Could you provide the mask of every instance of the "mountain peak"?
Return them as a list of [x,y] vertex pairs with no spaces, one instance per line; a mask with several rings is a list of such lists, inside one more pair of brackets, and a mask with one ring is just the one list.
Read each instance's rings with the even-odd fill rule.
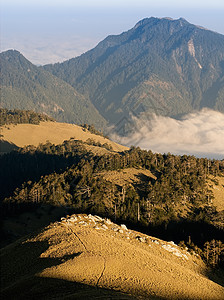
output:
[[136,27],[137,25],[137,27],[142,25],[151,24],[156,24],[154,23],[159,21],[166,22],[164,21],[172,22],[181,22],[186,24],[190,24],[187,20],[182,17],[181,17],[178,19],[174,19],[170,17],[161,17],[163,18],[155,17],[151,17],[149,18],[145,18],[139,21],[135,26]]
[[2,57],[3,56],[7,55],[18,56],[24,56],[17,50],[13,49],[9,49],[9,50],[4,51],[0,53]]
[[[223,96],[223,83],[214,85],[217,80],[223,76],[222,62],[224,53],[224,37],[211,31],[200,30],[196,25],[190,23],[181,17],[176,19],[149,17],[141,20],[131,29],[119,35],[109,36],[90,51],[77,58],[56,66],[49,66],[45,68],[69,83],[81,93],[89,93],[89,97],[105,119],[114,124],[125,118],[129,118],[129,111],[138,115],[144,112],[153,112],[164,115],[175,116],[205,107],[215,108],[224,111]],[[211,97],[211,91],[216,91]]]

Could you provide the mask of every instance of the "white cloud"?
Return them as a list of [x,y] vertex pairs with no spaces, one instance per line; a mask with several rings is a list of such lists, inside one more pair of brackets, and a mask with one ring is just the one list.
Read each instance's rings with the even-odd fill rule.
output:
[[114,134],[112,137],[117,141],[128,146],[132,145],[139,146],[144,149],[149,149],[155,152],[165,153],[169,152],[182,155],[185,154],[194,155],[200,157],[205,157],[223,159],[224,157],[224,114],[219,112],[208,109],[203,109],[203,110],[186,115],[180,120],[172,119],[174,118],[153,115],[149,118],[138,119],[132,118],[134,124],[135,132],[126,137],[122,137]]

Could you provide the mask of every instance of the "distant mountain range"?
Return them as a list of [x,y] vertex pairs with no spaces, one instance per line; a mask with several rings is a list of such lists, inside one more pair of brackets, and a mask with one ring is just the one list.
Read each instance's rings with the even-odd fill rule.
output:
[[0,54],[1,66],[1,107],[9,109],[31,109],[39,112],[43,112],[57,119],[58,121],[74,123],[86,123],[95,124],[99,127],[105,127],[106,122],[89,99],[78,92],[70,85],[64,81],[54,76],[45,70],[34,65],[30,62],[21,54],[17,51],[13,50],[9,50]]
[[109,124],[115,124],[121,120],[129,117],[130,113],[136,116],[146,113],[153,113],[174,117],[207,107],[224,112],[224,36],[189,23],[184,19],[173,20],[168,18],[147,18],[137,23],[132,29],[119,35],[108,36],[93,49],[80,56],[61,63],[39,67],[34,66],[16,51],[8,51],[1,54],[3,74],[3,88],[1,106],[9,108],[33,108],[46,112],[61,121],[94,123],[97,127],[106,125],[105,119]]

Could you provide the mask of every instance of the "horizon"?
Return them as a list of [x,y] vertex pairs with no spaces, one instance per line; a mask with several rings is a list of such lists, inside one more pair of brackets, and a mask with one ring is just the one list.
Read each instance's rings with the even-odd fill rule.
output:
[[156,18],[170,18],[175,19],[184,18],[190,23],[197,25],[224,35],[224,22],[222,21],[224,12],[224,3],[218,0],[206,2],[201,1],[186,1],[179,3],[175,0],[171,0],[168,6],[166,1],[160,0],[155,3],[143,0],[121,1],[105,2],[98,0],[93,3],[88,0],[81,1],[48,1],[47,5],[44,1],[34,1],[22,0],[19,5],[16,0],[3,0],[1,4],[1,52],[11,49],[19,50],[28,60],[37,65],[41,65],[60,62],[76,57],[93,48],[101,41],[109,35],[117,35],[134,27],[136,23],[145,18],[155,17]]

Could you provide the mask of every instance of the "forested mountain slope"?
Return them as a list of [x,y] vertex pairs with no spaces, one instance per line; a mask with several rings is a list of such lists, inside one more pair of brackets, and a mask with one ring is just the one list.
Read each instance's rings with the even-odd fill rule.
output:
[[137,23],[134,28],[119,35],[110,35],[93,49],[80,56],[61,63],[44,66],[44,69],[67,82],[77,89],[81,93],[87,95],[102,115],[113,124],[126,117],[131,113],[135,115],[146,112],[153,112],[164,115],[176,116],[206,107],[224,112],[224,36],[189,23],[183,19],[174,20],[166,18],[148,18]]
[[[224,176],[224,165],[222,161],[201,159],[190,156],[176,156],[169,154],[154,154],[150,151],[144,151],[138,148],[132,148],[121,153],[108,152],[101,154],[97,154],[85,147],[85,142],[71,140],[57,146],[50,143],[40,145],[36,147],[27,147],[4,155],[0,157],[1,168],[0,172],[2,197],[2,212],[4,216],[15,214],[16,218],[22,213],[31,211],[36,212],[41,206],[58,207],[82,212],[95,213],[121,221],[145,230],[149,230],[163,238],[172,239],[177,242],[182,240],[189,242],[189,236],[196,245],[202,247],[206,241],[213,239],[220,240],[223,234],[224,227],[223,220],[223,209],[218,211],[212,202],[213,197],[213,191],[207,183],[208,176]],[[8,239],[13,232],[9,233],[9,226],[7,229]],[[51,219],[51,213],[47,212],[49,219]],[[29,226],[24,228],[29,232]]]
[[20,124],[40,124],[41,121],[51,121],[51,122],[55,121],[54,119],[46,115],[47,114],[36,113],[33,111],[18,110],[18,109],[11,110],[0,108],[0,122],[1,130],[3,126],[1,125]]
[[54,76],[50,73],[34,65],[30,62],[21,54],[18,51],[12,50],[0,53],[1,67],[1,107],[9,109],[30,109],[50,115],[59,121],[82,124],[81,123],[95,124],[98,128],[102,128],[105,126],[106,122],[98,112],[88,98],[85,97],[79,93],[71,86],[62,80]]
[[[1,258],[3,262],[2,290],[3,298],[18,299],[18,288],[22,299],[33,297],[49,299],[62,299],[64,295],[72,298],[100,295],[122,299],[141,296],[176,299],[181,295],[182,299],[208,298],[212,299],[219,298],[223,291],[224,242],[223,238],[224,226],[223,218],[224,204],[220,195],[223,191],[224,161],[176,155],[155,153],[137,148],[124,149],[105,138],[93,126],[85,125],[79,128],[75,130],[76,136],[59,144],[49,142],[24,147],[0,156],[0,174],[1,248]],[[42,122],[38,125],[32,124],[14,124],[18,117],[18,110],[16,115],[9,112],[12,124],[3,125],[6,132],[22,126],[34,126],[38,127],[42,124],[57,124],[57,122]],[[30,112],[20,112],[19,122],[35,122],[43,116]],[[83,215],[68,217],[74,213]],[[56,129],[55,136],[61,132]],[[84,264],[86,272],[83,273]],[[110,218],[114,223],[105,218]]]
[[31,109],[46,113],[60,121],[94,124],[98,128],[105,128],[106,121],[112,124],[125,120],[132,114],[138,117],[142,113],[152,113],[176,117],[180,115],[207,107],[224,112],[224,36],[189,23],[183,19],[174,20],[166,18],[148,18],[137,23],[132,29],[117,36],[111,35],[101,42],[93,49],[76,58],[60,63],[38,67],[33,65],[18,52],[10,50],[0,54],[2,71],[1,80],[1,106],[6,108]]

